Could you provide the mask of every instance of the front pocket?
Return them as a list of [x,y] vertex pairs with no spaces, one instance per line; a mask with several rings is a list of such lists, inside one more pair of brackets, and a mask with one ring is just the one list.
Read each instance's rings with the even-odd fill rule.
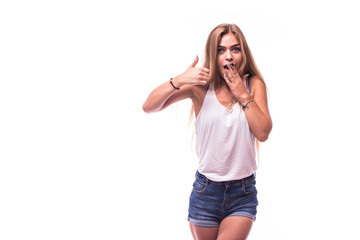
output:
[[254,175],[250,178],[245,179],[242,181],[242,185],[244,193],[247,194],[257,193],[256,184],[255,176]]
[[201,193],[205,191],[207,185],[207,181],[204,182],[200,180],[196,179],[194,183],[193,184],[193,189],[192,191],[194,192]]

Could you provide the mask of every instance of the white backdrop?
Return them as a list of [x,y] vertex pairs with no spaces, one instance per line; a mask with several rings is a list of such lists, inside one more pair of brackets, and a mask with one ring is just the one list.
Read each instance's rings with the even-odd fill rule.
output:
[[358,143],[360,117],[357,113],[359,78],[358,70],[360,50],[359,17],[355,2],[350,0],[338,1],[158,1],[36,1],[1,1],[0,9],[0,239],[191,239],[187,221],[188,200],[197,164],[191,145],[191,129],[187,126],[191,102],[181,102],[159,113],[149,115],[142,112],[142,104],[152,89],[184,71],[198,54],[202,62],[207,35],[219,23],[236,23],[243,31],[269,89],[269,105],[273,121],[273,130],[267,142],[261,144],[260,165],[257,175],[259,198],[258,215],[249,239],[360,239],[358,224],[360,215],[358,187],[359,156]]

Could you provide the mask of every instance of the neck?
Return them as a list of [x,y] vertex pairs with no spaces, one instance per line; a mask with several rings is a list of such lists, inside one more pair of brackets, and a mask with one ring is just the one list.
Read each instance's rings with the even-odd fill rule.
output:
[[227,93],[232,95],[231,91],[229,87],[226,83],[225,80],[221,86],[220,85],[220,89],[221,89]]
[[220,84],[216,85],[215,83],[214,86],[214,87],[216,90],[220,90],[226,88],[229,92],[230,90],[230,89],[225,80],[221,78],[221,80]]

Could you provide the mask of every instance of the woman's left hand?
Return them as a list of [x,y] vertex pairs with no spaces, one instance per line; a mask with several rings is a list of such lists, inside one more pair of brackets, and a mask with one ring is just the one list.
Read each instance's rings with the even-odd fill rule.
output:
[[251,77],[251,85],[254,90],[251,91],[253,95],[251,95],[247,92],[246,83],[246,74],[242,80],[239,75],[235,66],[228,65],[229,69],[226,69],[224,78],[234,96],[239,102],[242,106],[244,104],[253,98],[254,100],[251,104],[246,107],[244,111],[251,130],[256,138],[261,142],[266,141],[270,132],[272,128],[272,122],[268,108],[267,103],[266,85],[264,84],[263,80],[256,76]]
[[234,96],[240,103],[244,103],[250,99],[251,95],[247,92],[246,87],[246,80],[241,78],[235,66],[228,64],[229,69],[225,69],[226,73],[224,76],[224,78],[226,82]]

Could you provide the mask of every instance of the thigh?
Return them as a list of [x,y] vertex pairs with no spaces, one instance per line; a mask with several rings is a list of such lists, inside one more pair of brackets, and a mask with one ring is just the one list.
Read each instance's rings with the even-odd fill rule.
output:
[[190,223],[190,227],[192,235],[195,240],[215,240],[217,239],[218,227],[200,227]]
[[245,240],[247,237],[251,229],[253,222],[253,220],[249,218],[240,216],[232,216],[225,218],[221,223],[219,227],[217,240]]

